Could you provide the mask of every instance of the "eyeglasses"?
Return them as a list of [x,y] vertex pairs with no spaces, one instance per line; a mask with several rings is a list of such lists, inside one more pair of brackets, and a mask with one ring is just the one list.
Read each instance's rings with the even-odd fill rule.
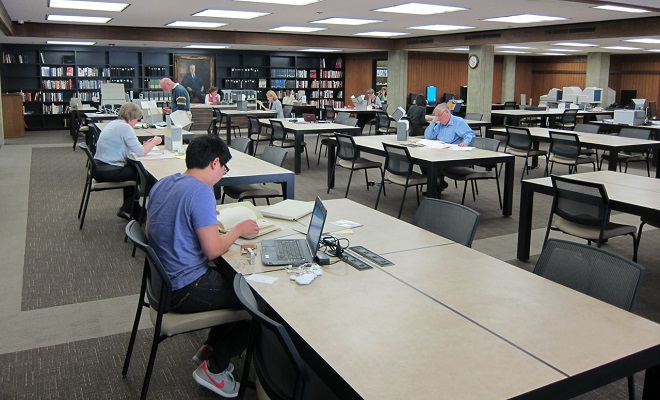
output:
[[226,164],[221,166],[225,167],[224,168],[225,172],[226,175],[228,173],[230,169],[229,168]]

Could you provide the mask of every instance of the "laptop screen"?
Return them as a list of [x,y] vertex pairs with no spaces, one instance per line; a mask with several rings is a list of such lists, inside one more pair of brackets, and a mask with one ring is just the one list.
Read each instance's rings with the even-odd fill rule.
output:
[[316,256],[319,247],[319,243],[321,238],[327,214],[327,211],[319,197],[317,196],[308,229],[306,237],[312,256]]

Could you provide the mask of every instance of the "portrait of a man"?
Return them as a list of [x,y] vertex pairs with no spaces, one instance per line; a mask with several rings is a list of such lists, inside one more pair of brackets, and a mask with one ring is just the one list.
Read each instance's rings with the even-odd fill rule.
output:
[[203,103],[206,92],[211,86],[214,86],[214,61],[213,56],[189,56],[177,55],[175,59],[176,80],[188,91],[191,103]]

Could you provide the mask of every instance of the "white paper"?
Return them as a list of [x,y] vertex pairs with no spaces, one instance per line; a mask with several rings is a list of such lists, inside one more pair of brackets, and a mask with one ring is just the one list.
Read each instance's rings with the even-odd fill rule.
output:
[[259,283],[270,284],[274,283],[274,282],[279,278],[268,275],[262,274],[253,274],[246,277],[246,280]]

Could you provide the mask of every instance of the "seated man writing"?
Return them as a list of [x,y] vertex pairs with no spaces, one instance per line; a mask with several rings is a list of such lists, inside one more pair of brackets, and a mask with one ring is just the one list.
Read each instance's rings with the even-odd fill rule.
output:
[[[190,313],[220,309],[234,309],[242,307],[233,290],[233,269],[221,257],[239,236],[257,235],[259,229],[255,221],[245,220],[223,236],[219,234],[216,213],[216,203],[213,187],[228,171],[227,164],[231,157],[228,147],[217,135],[204,135],[192,139],[186,151],[186,172],[169,176],[156,183],[151,191],[148,206],[147,233],[149,241],[163,265],[172,284],[171,310],[180,313]],[[193,378],[201,385],[225,397],[236,397],[240,385],[232,377],[233,366],[230,359],[241,354],[246,347],[249,334],[249,322],[242,321],[211,328],[205,343],[193,359],[202,363],[193,373]],[[209,260],[214,260],[217,267],[208,267]]]
[[463,118],[452,115],[446,103],[441,103],[435,107],[433,112],[434,118],[426,129],[424,135],[426,139],[435,140],[439,140],[445,143],[452,144],[456,144],[460,146],[469,146],[475,134]]

